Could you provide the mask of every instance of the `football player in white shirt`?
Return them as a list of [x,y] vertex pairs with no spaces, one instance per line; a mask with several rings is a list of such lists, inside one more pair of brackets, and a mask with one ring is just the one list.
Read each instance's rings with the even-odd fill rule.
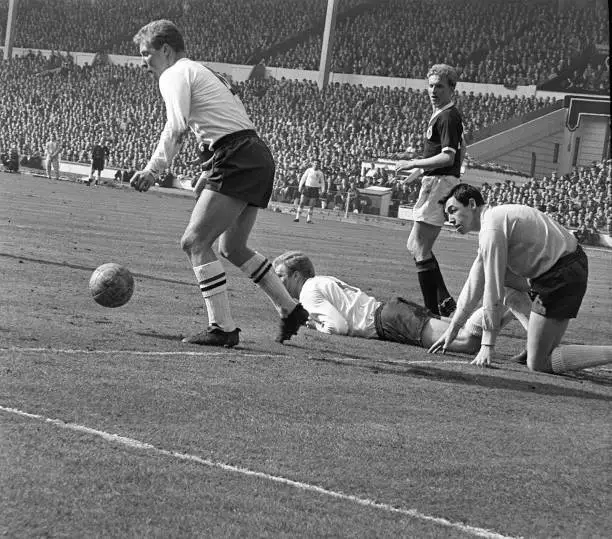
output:
[[130,184],[139,191],[148,191],[164,170],[170,167],[190,129],[199,142],[206,141],[213,154],[207,163],[206,170],[194,187],[197,201],[181,241],[181,246],[189,258],[207,308],[209,326],[205,330],[183,340],[195,344],[231,347],[239,343],[239,330],[231,314],[224,267],[213,251],[213,243],[219,238],[219,254],[243,271],[267,294],[281,317],[277,343],[290,339],[308,319],[308,314],[298,302],[290,296],[265,256],[250,249],[246,244],[260,208],[266,208],[272,193],[275,164],[269,148],[257,135],[242,103],[225,79],[205,66],[187,58],[183,38],[175,24],[167,20],[156,20],[142,27],[134,37],[145,68],[157,77],[161,94],[165,104],[167,119],[156,149],[145,168],[135,173]]
[[[424,307],[404,298],[396,297],[386,302],[380,301],[359,289],[331,276],[317,276],[312,261],[304,254],[298,251],[289,251],[276,258],[273,263],[276,272],[291,295],[302,303],[310,314],[309,326],[325,333],[391,341],[429,348],[448,329],[450,320],[434,314]],[[449,351],[474,354],[480,347],[482,331],[481,322],[483,314],[477,312],[466,323],[450,346]],[[518,303],[513,301],[515,291],[509,290],[508,297],[513,310],[505,309],[503,324],[510,321],[515,313],[525,318],[529,305]]]
[[59,180],[60,174],[60,167],[59,160],[62,148],[61,144],[58,140],[56,135],[53,132],[50,136],[49,141],[45,145],[46,176],[51,179],[51,170],[53,169],[55,173],[55,178]]
[[430,348],[431,353],[448,348],[482,297],[482,316],[483,334],[481,347],[473,363],[479,366],[489,365],[494,356],[494,349],[503,311],[503,290],[508,278],[525,280],[530,287],[529,294],[532,301],[527,331],[526,363],[530,370],[551,373],[558,373],[600,365],[612,362],[612,346],[559,345],[571,319],[577,316],[587,287],[588,273],[588,261],[586,255],[571,232],[543,212],[528,206],[513,204],[490,207],[485,205],[481,192],[474,186],[460,184],[453,188],[444,201],[449,220],[460,234],[479,231],[478,253],[459,298],[450,326],[444,335]]
[[319,160],[314,160],[312,166],[305,170],[301,178],[298,186],[298,190],[300,194],[300,198],[296,212],[294,222],[299,222],[302,209],[305,204],[310,205],[307,215],[307,223],[312,223],[313,210],[317,200],[326,193],[326,185],[324,175],[321,169]]

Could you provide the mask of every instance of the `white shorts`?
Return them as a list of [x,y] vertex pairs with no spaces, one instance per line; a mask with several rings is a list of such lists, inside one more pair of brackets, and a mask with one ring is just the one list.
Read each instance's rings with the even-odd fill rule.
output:
[[444,207],[439,201],[446,197],[450,192],[461,180],[454,176],[430,176],[424,175],[421,181],[421,187],[418,199],[415,204],[413,210],[413,217],[414,221],[422,222],[436,226],[442,227],[445,221],[445,216]]

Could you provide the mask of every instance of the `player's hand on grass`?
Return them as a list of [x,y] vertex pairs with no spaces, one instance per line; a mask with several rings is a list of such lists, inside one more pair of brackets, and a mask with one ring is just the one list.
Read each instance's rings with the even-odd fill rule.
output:
[[440,351],[445,354],[450,345],[455,339],[458,333],[460,328],[455,326],[451,324],[440,338],[428,349],[428,353],[436,353]]
[[156,178],[153,172],[149,170],[144,170],[140,171],[137,171],[133,176],[130,181],[130,185],[140,192],[145,192],[151,187],[155,184]]
[[482,345],[475,359],[470,363],[480,367],[486,367],[490,365],[494,355],[494,349],[492,346]]

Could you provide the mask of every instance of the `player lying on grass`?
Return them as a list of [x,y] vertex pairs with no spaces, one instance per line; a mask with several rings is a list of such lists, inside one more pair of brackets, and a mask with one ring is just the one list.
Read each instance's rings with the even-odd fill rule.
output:
[[[310,314],[308,325],[324,333],[385,340],[429,348],[449,328],[449,320],[434,314],[424,307],[406,299],[398,297],[384,303],[358,289],[332,276],[317,276],[312,262],[303,252],[289,251],[276,258],[273,263],[275,271],[293,298],[300,301]],[[480,348],[482,330],[480,323],[483,314],[477,312],[465,324],[449,347],[449,352],[474,353]],[[503,325],[511,320],[515,310],[519,315],[529,308],[522,300],[524,294],[510,289],[507,297],[513,306],[512,313],[508,308],[504,314]]]
[[479,231],[478,253],[459,298],[457,308],[445,333],[430,348],[430,352],[452,350],[452,343],[460,335],[465,322],[473,319],[473,313],[482,298],[482,317],[483,333],[481,347],[473,363],[480,366],[488,365],[493,358],[496,338],[505,316],[503,301],[504,285],[509,273],[528,282],[532,301],[527,330],[526,362],[530,370],[551,373],[557,373],[596,366],[612,362],[612,346],[587,346],[583,345],[559,346],[570,319],[576,317],[587,287],[588,263],[586,255],[571,232],[544,213],[534,208],[517,204],[511,204],[492,207],[486,205],[478,188],[465,184],[458,184],[443,201],[450,222],[460,234]]

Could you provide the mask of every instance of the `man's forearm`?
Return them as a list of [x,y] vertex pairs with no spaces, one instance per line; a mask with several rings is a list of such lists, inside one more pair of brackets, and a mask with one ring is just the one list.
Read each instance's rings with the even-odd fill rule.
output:
[[431,157],[418,159],[414,159],[413,162],[415,168],[422,168],[427,170],[445,167],[452,165],[454,159],[452,155],[443,152]]

